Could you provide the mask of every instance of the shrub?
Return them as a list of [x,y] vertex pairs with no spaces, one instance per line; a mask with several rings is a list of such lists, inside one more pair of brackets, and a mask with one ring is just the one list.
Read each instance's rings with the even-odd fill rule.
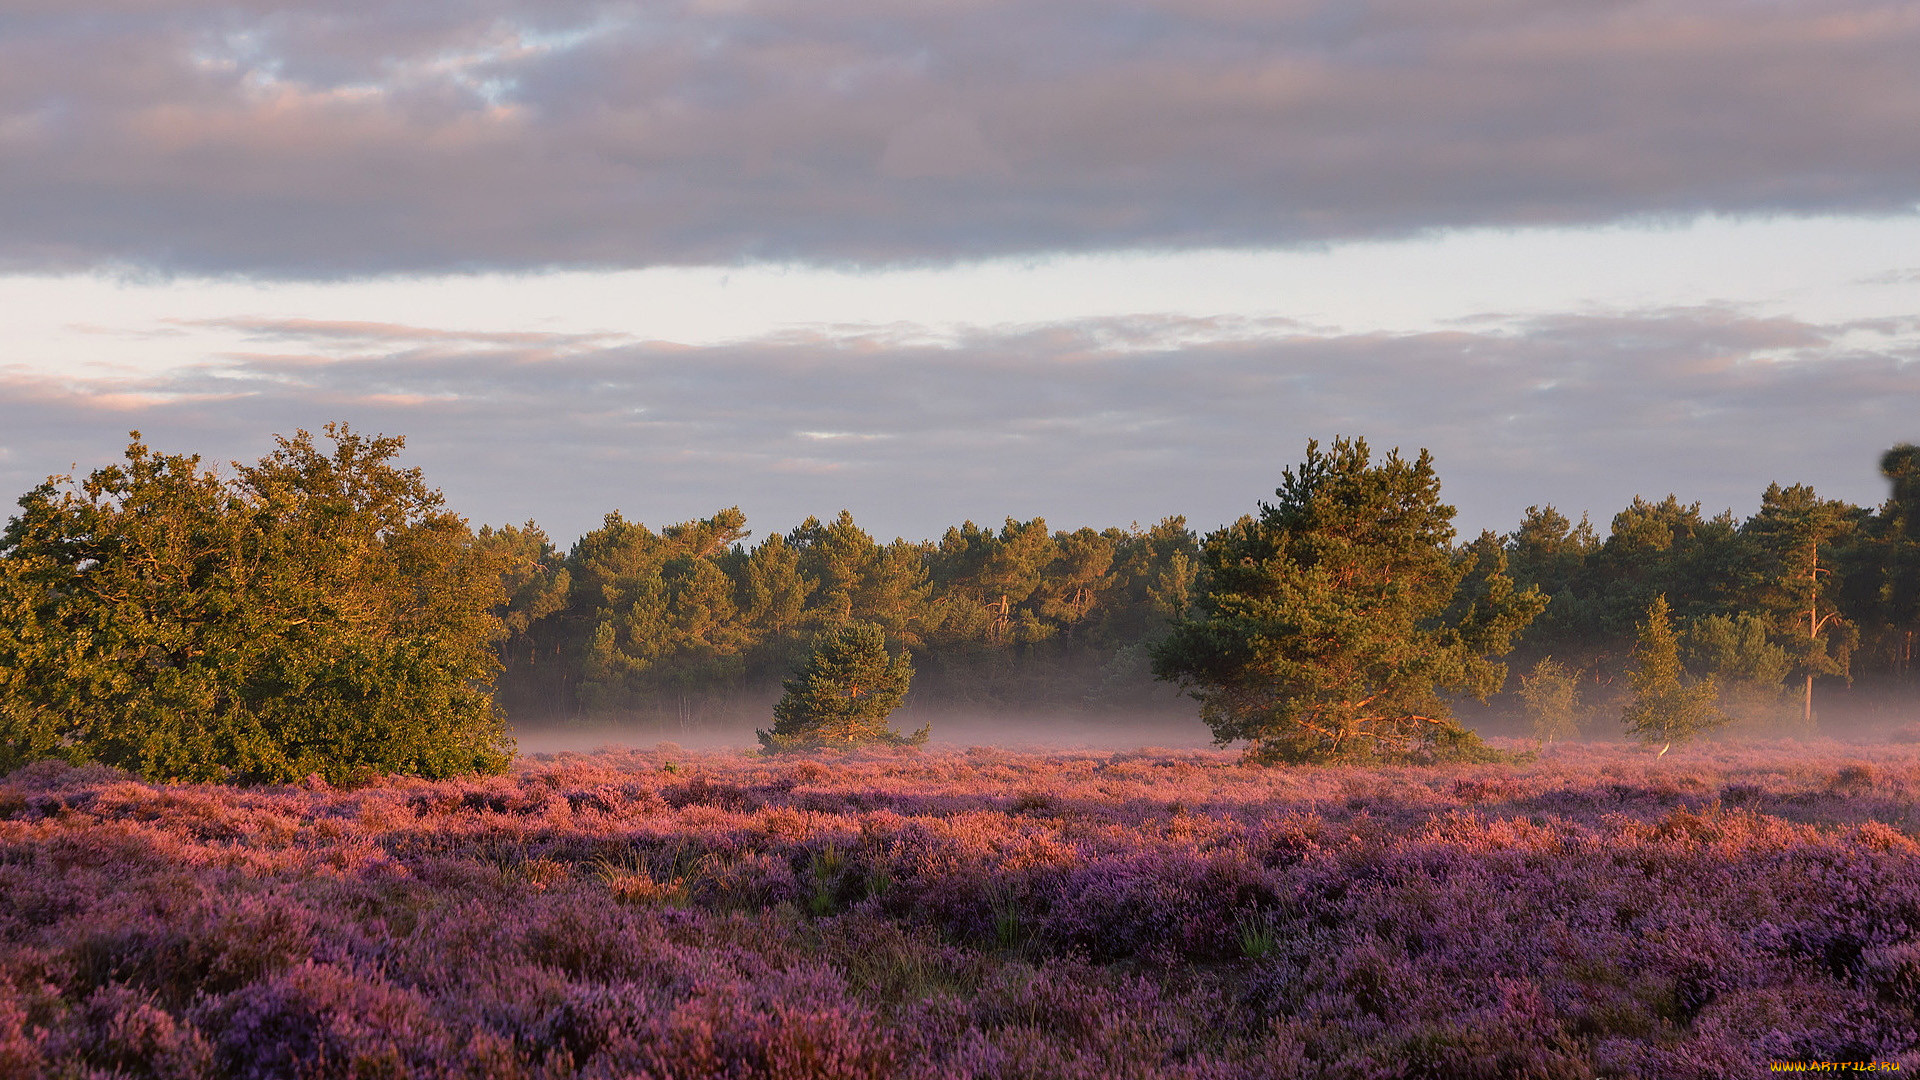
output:
[[[778,782],[816,763],[672,750],[710,791],[754,792],[758,808],[659,798],[659,755],[612,751],[580,761],[529,763],[512,782],[385,780],[349,792],[317,784],[273,790],[149,785],[102,768],[38,764],[0,783],[0,981],[0,1077],[616,1078],[1020,1077],[1239,1080],[1273,1076],[1540,1077],[1761,1075],[1774,1057],[1910,1061],[1920,1000],[1920,846],[1900,829],[1920,767],[1912,749],[1735,747],[1662,768],[1618,746],[1570,746],[1549,766],[1274,771],[1234,764],[1228,752],[845,753],[807,789]],[[514,812],[591,780],[609,799],[605,811]],[[1052,792],[1062,813],[1009,813],[1021,790]],[[1873,782],[1845,800],[1832,796],[1843,775]],[[1715,807],[1715,792],[1739,792],[1742,809]]]
[[0,535],[0,771],[46,756],[103,762],[159,779],[293,781],[316,773],[336,783],[377,772],[436,776],[505,769],[512,747],[492,702],[494,607],[503,597],[495,558],[478,549],[467,526],[419,476],[390,463],[404,442],[328,426],[333,452],[324,454],[303,430],[256,464],[225,478],[202,468],[198,457],[160,455],[133,438],[122,464],[97,470],[79,484],[56,476],[20,499],[21,512]]
[[1521,680],[1519,692],[1533,736],[1543,743],[1577,737],[1580,706],[1578,691],[1578,673],[1549,657],[1537,662]]

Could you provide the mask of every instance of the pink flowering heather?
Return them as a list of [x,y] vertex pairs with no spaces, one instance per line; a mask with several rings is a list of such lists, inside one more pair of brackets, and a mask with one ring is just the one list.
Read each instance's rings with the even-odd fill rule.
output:
[[1784,744],[1679,750],[1660,760],[1621,748],[1563,747],[1528,765],[1274,770],[1240,765],[1229,752],[823,751],[809,756],[615,751],[525,761],[503,778],[246,789],[141,783],[108,769],[35,764],[0,783],[0,1077],[495,1077],[808,1078],[1720,1077],[1764,1074],[1770,1061],[1880,1061],[1920,1070],[1920,750]]

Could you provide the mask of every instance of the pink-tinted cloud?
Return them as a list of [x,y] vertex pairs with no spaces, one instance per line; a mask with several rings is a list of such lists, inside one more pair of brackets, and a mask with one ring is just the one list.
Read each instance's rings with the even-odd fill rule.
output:
[[1893,212],[1920,203],[1920,9],[1899,0],[1780,4],[1724,0],[1521,3],[1504,0],[1023,2],[885,5],[861,1],[613,6],[584,0],[246,3],[73,1],[8,4],[0,34],[0,266],[29,269],[115,263],[298,276],[484,267],[631,266],[769,257],[829,262],[920,261],[1008,253],[1142,246],[1281,244],[1487,224],[1583,223],[1698,213]]
[[1150,319],[1107,320],[972,334],[955,344],[841,347],[830,338],[773,340],[691,349],[620,343],[554,353],[548,341],[490,342],[452,331],[446,351],[419,352],[420,327],[392,327],[385,347],[337,336],[334,324],[258,323],[262,344],[288,347],[201,370],[110,383],[0,375],[0,490],[23,491],[48,473],[110,460],[130,427],[162,446],[224,459],[258,456],[271,434],[337,419],[410,437],[410,456],[463,512],[487,522],[537,519],[562,538],[591,527],[611,508],[657,524],[740,503],[764,530],[847,506],[877,531],[922,538],[958,520],[1043,515],[1058,525],[1113,524],[1182,512],[1207,527],[1253,509],[1311,437],[1362,434],[1381,446],[1432,447],[1465,528],[1511,528],[1526,505],[1548,502],[1604,520],[1636,495],[1678,495],[1749,512],[1768,482],[1810,482],[1830,496],[1872,503],[1884,496],[1875,463],[1888,446],[1917,437],[1911,419],[1920,413],[1920,354],[1911,325],[1863,350],[1856,329],[1707,308],[1546,317],[1429,333],[1326,335],[1261,324],[1196,342],[1196,320]]

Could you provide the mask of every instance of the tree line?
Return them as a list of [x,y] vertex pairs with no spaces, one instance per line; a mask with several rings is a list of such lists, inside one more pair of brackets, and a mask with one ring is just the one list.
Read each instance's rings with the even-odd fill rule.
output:
[[[507,563],[499,696],[510,715],[532,719],[651,716],[697,720],[711,711],[761,703],[822,629],[850,621],[874,622],[917,663],[916,698],[966,705],[1108,708],[1155,693],[1150,653],[1207,587],[1204,543],[1180,516],[1141,526],[1050,530],[1044,519],[1008,520],[997,530],[963,522],[933,541],[876,540],[846,512],[752,542],[740,510],[653,530],[613,513],[563,553],[535,524],[481,529],[476,540]],[[1441,545],[1456,560],[1501,558],[1515,590],[1536,589],[1546,602],[1538,617],[1515,635],[1514,676],[1494,688],[1502,701],[1532,713],[1549,734],[1572,734],[1593,712],[1618,711],[1641,627],[1655,598],[1666,597],[1686,671],[1715,679],[1725,707],[1744,728],[1792,733],[1812,726],[1812,695],[1911,687],[1920,621],[1920,450],[1902,445],[1881,462],[1892,493],[1878,508],[1822,498],[1807,485],[1770,486],[1752,517],[1703,513],[1700,502],[1638,498],[1612,517],[1606,535],[1550,505],[1531,507],[1514,530]]]
[[[836,685],[871,687],[890,656],[912,664],[916,699],[991,708],[1115,710],[1177,685],[1195,697],[1215,735],[1272,760],[1469,755],[1480,751],[1448,711],[1459,699],[1493,697],[1525,712],[1542,739],[1570,735],[1595,722],[1666,736],[1730,719],[1755,732],[1807,732],[1826,698],[1847,691],[1911,691],[1920,614],[1920,448],[1896,446],[1881,461],[1890,496],[1871,509],[1821,497],[1806,485],[1770,486],[1754,516],[1704,515],[1698,503],[1638,498],[1612,518],[1606,536],[1548,506],[1530,508],[1514,531],[1457,540],[1431,457],[1372,459],[1363,439],[1314,444],[1258,512],[1200,538],[1177,516],[1146,526],[1052,530],[1043,519],[951,527],[937,540],[879,542],[845,512],[755,540],[738,508],[655,530],[614,513],[563,552],[534,524],[472,530],[418,474],[393,464],[403,441],[329,425],[330,450],[300,431],[258,462],[222,471],[132,442],[122,462],[81,479],[54,477],[25,495],[0,538],[0,771],[42,757],[108,761],[155,777],[269,779],[403,772],[433,775],[504,768],[513,751],[504,721],[764,714],[782,681],[795,711],[763,735],[778,742],[835,709]],[[850,732],[885,719],[852,711],[835,721]],[[839,634],[845,657],[821,651]],[[905,695],[904,668],[886,696]]]
[[476,542],[509,563],[499,698],[511,715],[540,719],[650,715],[691,719],[762,696],[788,674],[818,632],[853,621],[878,624],[895,650],[909,651],[917,664],[917,695],[969,705],[1074,706],[1122,701],[1150,685],[1146,650],[1184,609],[1197,573],[1197,538],[1180,517],[1144,527],[1051,531],[1044,520],[1007,521],[996,530],[964,522],[934,541],[876,541],[847,511],[751,542],[743,513],[733,508],[656,531],[613,512],[563,554],[535,524],[479,531]]
[[1820,700],[1850,693],[1868,699],[1914,689],[1916,637],[1920,637],[1920,448],[1902,444],[1885,453],[1880,464],[1891,491],[1877,508],[1822,497],[1809,485],[1769,485],[1755,514],[1741,521],[1728,511],[1707,517],[1699,503],[1638,498],[1614,516],[1603,539],[1585,518],[1575,523],[1550,506],[1529,508],[1519,527],[1503,538],[1515,583],[1537,587],[1552,600],[1522,639],[1514,660],[1528,673],[1515,686],[1538,722],[1570,724],[1588,702],[1602,708],[1625,693],[1631,657],[1653,604],[1662,601],[1675,630],[1675,650],[1688,673],[1715,680],[1722,706],[1738,726],[1791,733],[1815,728]]

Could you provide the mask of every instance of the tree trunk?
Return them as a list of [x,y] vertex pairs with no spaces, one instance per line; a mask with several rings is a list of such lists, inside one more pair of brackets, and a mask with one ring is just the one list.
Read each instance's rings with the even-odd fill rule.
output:
[[[1809,639],[1808,654],[1810,659],[1818,644],[1819,623],[1817,618],[1818,610],[1818,542],[1816,539],[1810,551],[1809,586],[1810,605],[1809,610]],[[1812,697],[1813,693],[1813,673],[1809,670],[1805,678],[1803,713],[1803,722],[1809,730],[1813,722]]]

